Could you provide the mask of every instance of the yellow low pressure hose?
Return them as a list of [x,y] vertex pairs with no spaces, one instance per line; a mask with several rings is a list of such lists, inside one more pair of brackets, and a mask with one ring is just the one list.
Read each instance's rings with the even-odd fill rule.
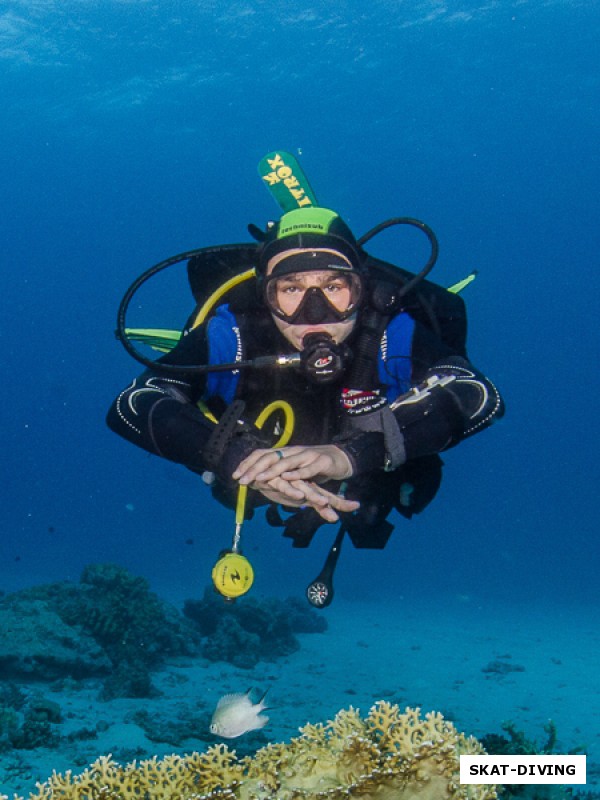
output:
[[[269,417],[277,411],[282,411],[284,415],[284,428],[280,436],[273,446],[273,449],[285,446],[289,441],[292,435],[294,427],[294,413],[290,404],[284,401],[277,400],[272,402],[264,408],[257,418],[255,424],[257,428],[261,429]],[[237,552],[239,547],[239,543],[242,525],[244,521],[248,487],[245,485],[241,485],[238,491],[235,520],[235,533],[232,547],[232,551]]]
[[256,271],[254,267],[251,268],[231,278],[220,286],[219,288],[210,295],[198,311],[190,328],[193,329],[204,323],[209,314],[228,291],[245,281],[255,277]]

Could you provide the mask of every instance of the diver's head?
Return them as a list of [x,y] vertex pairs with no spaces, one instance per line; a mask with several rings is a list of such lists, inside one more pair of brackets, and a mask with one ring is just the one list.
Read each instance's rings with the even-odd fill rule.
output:
[[355,326],[357,315],[365,295],[365,273],[363,269],[363,256],[350,230],[335,212],[325,209],[312,207],[288,212],[270,231],[260,251],[258,274],[262,299],[269,310],[277,327],[288,341],[298,350],[302,350],[304,337],[310,333],[327,333],[337,344],[347,338]]

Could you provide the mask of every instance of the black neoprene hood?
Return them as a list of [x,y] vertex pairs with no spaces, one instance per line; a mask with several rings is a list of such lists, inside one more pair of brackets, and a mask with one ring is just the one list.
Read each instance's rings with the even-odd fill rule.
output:
[[[324,250],[331,250],[339,253],[347,259],[355,271],[362,272],[365,258],[348,226],[336,213],[327,209],[311,207],[292,211],[284,215],[279,222],[270,229],[264,244],[260,247],[258,269],[260,274],[264,275],[269,261],[276,255],[290,249],[298,249],[315,251]],[[307,263],[306,269],[310,269]]]

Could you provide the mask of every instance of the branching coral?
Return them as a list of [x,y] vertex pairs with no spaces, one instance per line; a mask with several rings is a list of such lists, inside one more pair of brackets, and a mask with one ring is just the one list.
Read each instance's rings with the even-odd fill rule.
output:
[[459,755],[465,753],[479,754],[484,750],[477,741],[460,733],[438,713],[420,714],[419,710],[407,708],[403,713],[395,706],[380,700],[363,719],[355,708],[340,711],[333,720],[323,724],[309,724],[288,744],[271,744],[259,750],[254,756],[240,759],[224,745],[213,746],[203,753],[149,760],[122,766],[108,756],[102,757],[79,776],[53,774],[28,800],[231,800],[340,800],[354,797],[363,800],[492,800],[497,797],[493,786],[459,785]]

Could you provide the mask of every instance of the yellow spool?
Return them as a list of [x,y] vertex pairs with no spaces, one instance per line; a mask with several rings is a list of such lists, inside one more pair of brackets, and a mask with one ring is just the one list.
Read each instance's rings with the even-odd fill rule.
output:
[[227,552],[215,564],[212,571],[212,580],[218,592],[226,598],[234,599],[244,594],[251,588],[254,578],[253,568],[248,560],[238,553]]

